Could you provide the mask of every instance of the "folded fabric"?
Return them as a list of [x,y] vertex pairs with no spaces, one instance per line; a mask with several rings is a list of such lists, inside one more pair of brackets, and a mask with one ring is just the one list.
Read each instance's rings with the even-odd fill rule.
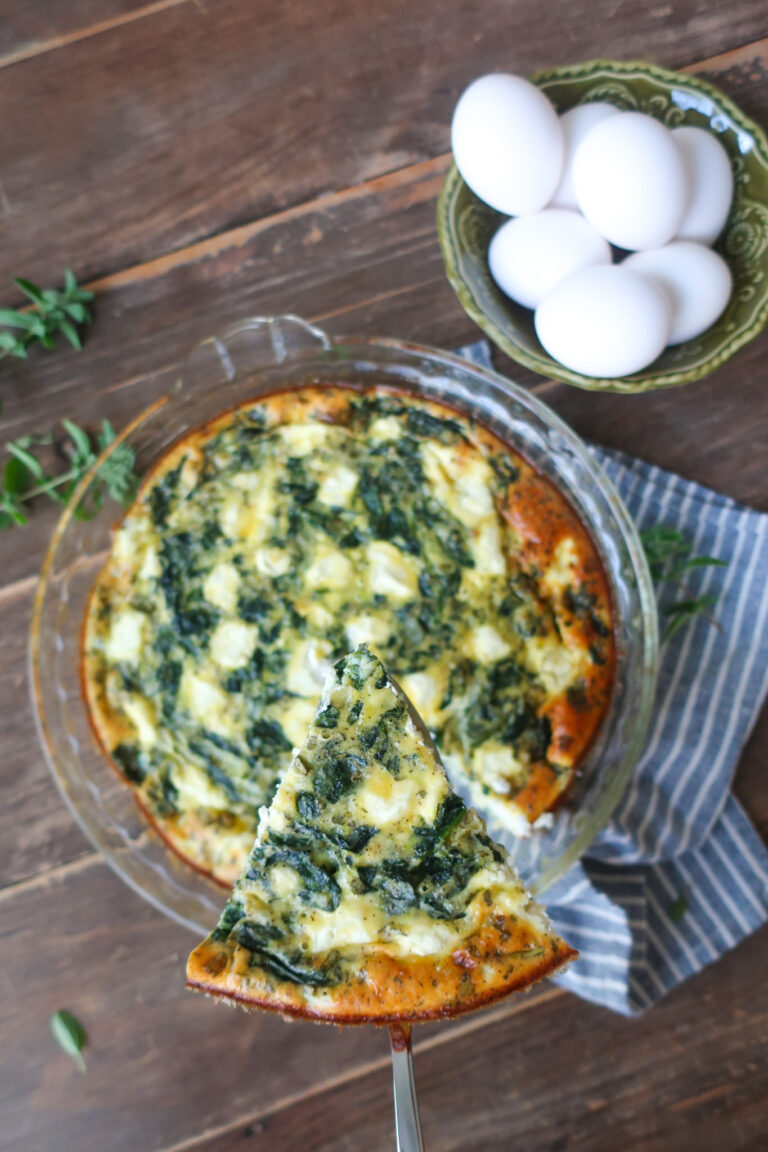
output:
[[[736,765],[768,692],[768,518],[702,486],[615,451],[592,447],[595,458],[612,480],[640,531],[659,525],[679,530],[690,542],[692,556],[705,555],[724,561],[727,567],[702,567],[685,574],[692,596],[715,595],[717,624],[699,614],[662,645],[657,698],[649,735],[630,784],[611,821],[580,862],[546,893],[546,905],[556,927],[580,953],[580,958],[557,982],[584,998],[630,1016],[644,1010],[685,979],[717,959],[768,919],[768,853],[730,789]],[[468,359],[490,367],[489,345],[482,341],[460,351]],[[657,590],[661,620],[679,592],[673,585],[661,584]]]

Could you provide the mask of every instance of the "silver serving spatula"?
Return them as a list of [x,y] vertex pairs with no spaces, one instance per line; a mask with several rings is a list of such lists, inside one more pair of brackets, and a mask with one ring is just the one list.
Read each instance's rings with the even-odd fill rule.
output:
[[393,1072],[393,1088],[397,1152],[424,1152],[413,1067],[411,1040],[411,1028],[409,1024],[396,1023],[389,1026]]
[[[389,1025],[393,1073],[393,1089],[397,1152],[424,1152],[413,1066],[411,1036],[411,1024],[398,1022]],[[435,743],[421,716],[399,683],[390,675],[390,683],[407,707],[409,715],[425,745],[438,762],[442,763]]]

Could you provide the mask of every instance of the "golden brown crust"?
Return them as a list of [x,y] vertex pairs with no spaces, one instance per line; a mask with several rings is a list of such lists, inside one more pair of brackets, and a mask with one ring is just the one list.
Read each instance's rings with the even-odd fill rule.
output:
[[395,1021],[420,1021],[453,1017],[485,1006],[552,974],[579,955],[555,936],[540,939],[529,929],[499,912],[490,922],[463,943],[462,947],[443,957],[398,958],[383,952],[361,955],[358,979],[327,988],[323,996],[314,991],[308,1003],[303,986],[269,977],[260,968],[250,967],[250,954],[244,948],[206,941],[193,950],[187,965],[187,987],[230,1000],[249,1010],[267,1009],[284,1015],[337,1024],[387,1023]]

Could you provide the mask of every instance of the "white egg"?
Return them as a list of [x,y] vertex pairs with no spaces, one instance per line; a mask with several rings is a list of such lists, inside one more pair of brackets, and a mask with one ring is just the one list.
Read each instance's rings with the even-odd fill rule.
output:
[[544,299],[535,312],[535,328],[542,345],[553,358],[574,371],[593,377],[621,377],[641,370],[657,358],[667,343],[672,323],[672,303],[665,289],[655,280],[620,266],[586,268],[564,280]]
[[705,244],[713,243],[725,225],[731,205],[733,193],[733,174],[730,160],[724,147],[709,131],[691,126],[683,126],[672,131],[672,135],[680,151],[686,168],[689,187],[689,204],[677,232],[677,238],[695,241]]
[[536,308],[543,298],[562,280],[583,268],[595,265],[610,264],[612,259],[609,245],[580,214],[562,209],[546,209],[541,212],[507,221],[497,231],[490,244],[488,258],[491,274],[501,289],[516,302],[528,308]]
[[626,249],[642,249],[661,246],[672,238],[681,223],[688,204],[688,188],[685,168],[680,151],[670,131],[653,118],[642,113],[626,112],[605,119],[590,130],[576,151],[573,166],[573,179],[579,208],[598,231],[613,244]]
[[490,74],[475,80],[463,93],[455,109],[451,129],[452,148],[456,164],[463,179],[477,196],[496,210],[509,216],[537,212],[547,204],[560,178],[563,155],[562,129],[554,109],[543,93],[528,81],[514,75]]
[[577,149],[587,134],[594,126],[610,116],[618,114],[619,110],[613,105],[603,102],[594,102],[576,106],[560,116],[560,121],[563,134],[564,146],[563,170],[559,184],[552,198],[551,206],[572,209],[578,208],[573,180],[573,161]]
[[621,267],[652,278],[663,285],[670,295],[673,303],[673,323],[668,343],[674,345],[695,337],[705,331],[724,311],[732,291],[732,277],[727,264],[719,255],[703,245],[688,241],[674,241],[664,247],[633,253],[623,261]]

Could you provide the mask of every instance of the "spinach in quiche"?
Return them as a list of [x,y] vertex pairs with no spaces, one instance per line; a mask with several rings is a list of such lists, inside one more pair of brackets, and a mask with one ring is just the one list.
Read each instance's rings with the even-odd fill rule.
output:
[[525,985],[565,963],[574,953],[551,932],[545,917],[522,888],[502,849],[488,838],[482,821],[451,789],[444,770],[378,658],[363,645],[331,668],[313,725],[281,781],[270,808],[262,813],[255,846],[214,931],[191,955],[188,966],[189,985],[252,1005],[342,1022],[422,1018],[465,1011]]
[[269,802],[280,774],[313,717],[324,674],[332,662],[361,641],[374,645],[425,717],[449,772],[477,803],[522,832],[562,796],[601,718],[610,689],[613,649],[609,597],[596,550],[572,509],[552,486],[485,428],[436,404],[383,391],[363,392],[328,386],[280,393],[227,414],[173,447],[152,473],[120,527],[91,599],[85,636],[85,686],[96,733],[162,834],[185,859],[227,884],[238,874],[254,837],[259,806]]

